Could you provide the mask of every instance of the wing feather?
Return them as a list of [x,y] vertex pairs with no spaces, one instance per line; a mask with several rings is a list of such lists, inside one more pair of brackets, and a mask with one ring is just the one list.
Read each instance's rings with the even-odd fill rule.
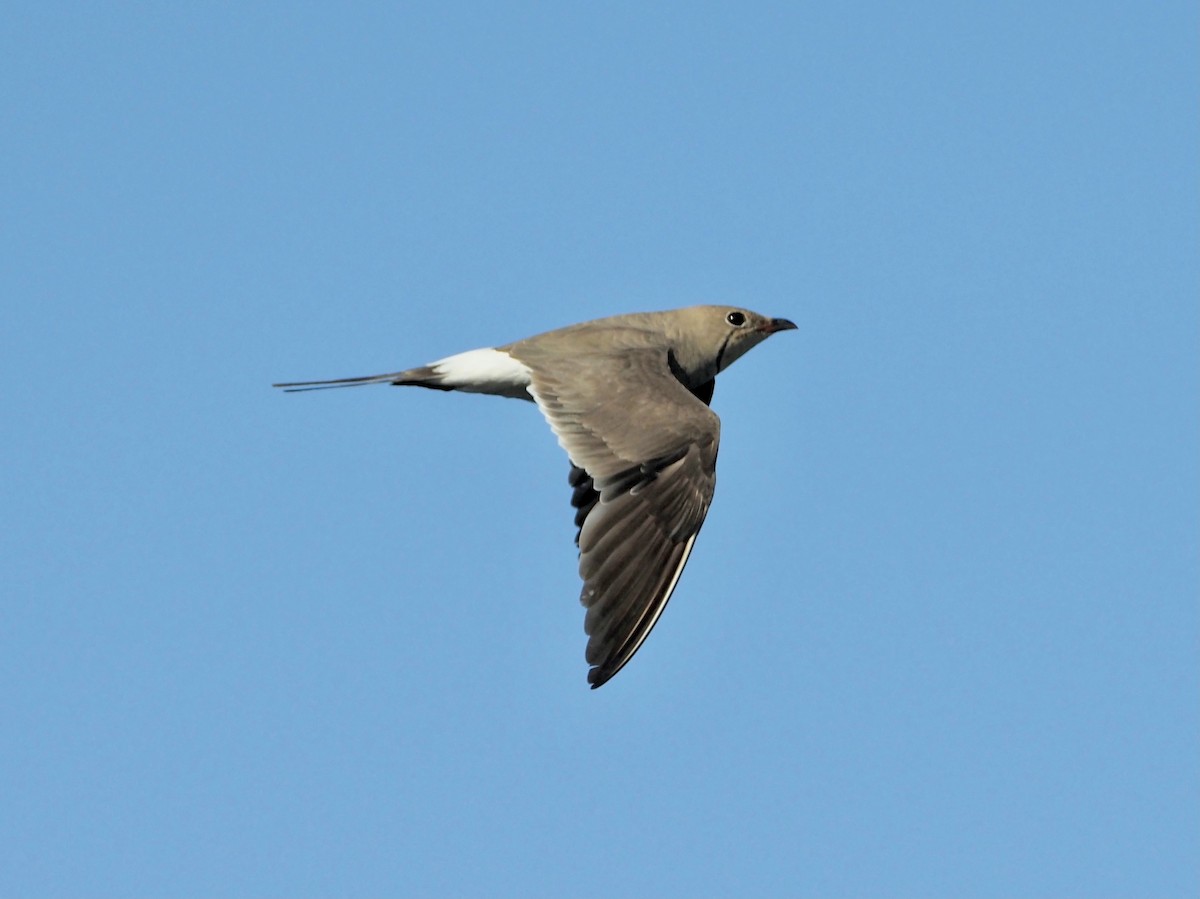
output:
[[715,487],[715,466],[719,441],[719,419],[707,406],[711,384],[691,392],[671,372],[667,348],[652,345],[652,338],[642,333],[606,333],[607,345],[566,352],[538,341],[518,342],[508,350],[531,370],[530,392],[570,457],[582,587],[590,683],[595,689],[616,674],[639,649],[670,599],[710,505]]

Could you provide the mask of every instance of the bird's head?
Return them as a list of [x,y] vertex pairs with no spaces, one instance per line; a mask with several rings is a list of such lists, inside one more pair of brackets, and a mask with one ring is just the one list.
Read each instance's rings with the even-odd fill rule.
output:
[[709,305],[685,308],[671,314],[678,317],[674,323],[675,352],[678,363],[689,375],[700,380],[708,380],[725,369],[744,354],[776,332],[798,328],[791,320],[765,316],[743,308]]

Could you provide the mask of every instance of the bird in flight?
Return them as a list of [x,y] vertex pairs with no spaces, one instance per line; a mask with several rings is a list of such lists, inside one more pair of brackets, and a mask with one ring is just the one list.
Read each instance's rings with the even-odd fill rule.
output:
[[797,328],[793,322],[731,307],[706,305],[668,311],[621,315],[576,324],[494,348],[475,349],[401,372],[334,380],[274,384],[288,392],[384,384],[497,395],[531,401],[537,405],[568,455],[585,620],[589,685],[594,689],[611,679],[635,655],[664,610],[690,554],[713,497],[720,428],[719,418],[709,407],[718,373],[774,333]]

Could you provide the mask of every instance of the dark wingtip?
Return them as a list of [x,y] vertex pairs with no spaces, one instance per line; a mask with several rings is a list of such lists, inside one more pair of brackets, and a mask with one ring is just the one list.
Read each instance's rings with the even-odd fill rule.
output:
[[590,668],[587,678],[591,689],[594,690],[606,684],[624,667],[624,662],[614,670],[609,665],[603,664],[594,666]]

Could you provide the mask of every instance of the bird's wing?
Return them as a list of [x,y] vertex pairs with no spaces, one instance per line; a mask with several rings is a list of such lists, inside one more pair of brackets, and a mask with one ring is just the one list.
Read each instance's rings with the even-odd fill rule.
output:
[[[571,504],[575,510],[574,523],[577,529],[574,541],[578,547],[583,524],[599,499],[599,494],[595,488],[594,481],[587,471],[571,461],[571,467],[568,477],[568,482],[572,490]],[[710,405],[715,386],[715,378],[695,388],[690,392],[706,405]]]
[[569,355],[519,343],[509,351],[532,370],[530,391],[575,466],[587,474],[598,501],[576,503],[583,515],[578,539],[588,642],[589,683],[596,688],[611,678],[634,655],[662,613],[682,571],[713,497],[719,434],[719,418],[672,375],[667,349],[641,346],[587,350]]

